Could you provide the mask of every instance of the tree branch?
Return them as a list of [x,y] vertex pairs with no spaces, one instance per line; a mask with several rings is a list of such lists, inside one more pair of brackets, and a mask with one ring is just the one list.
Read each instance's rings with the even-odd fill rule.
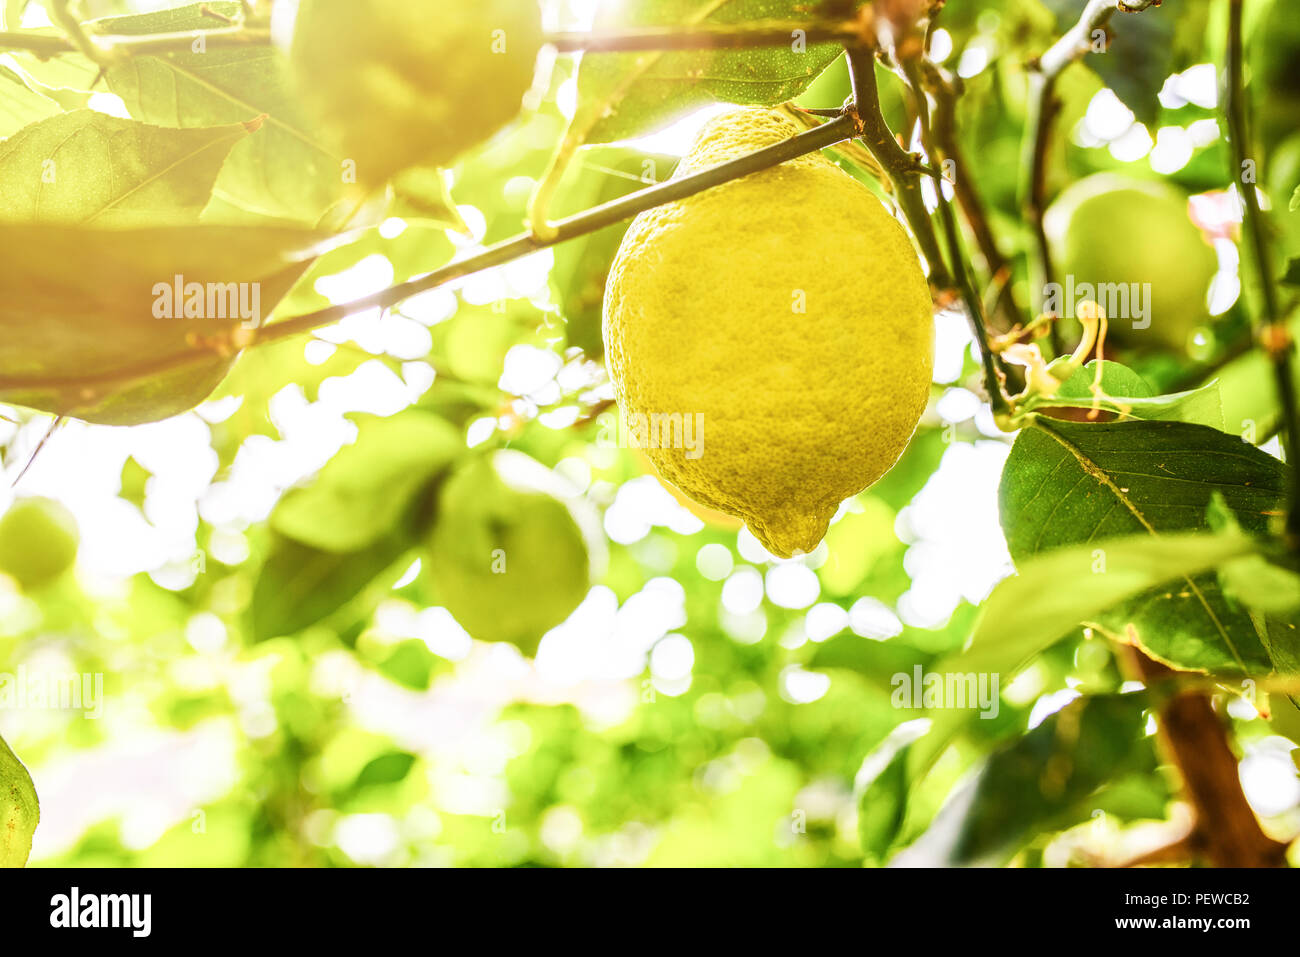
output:
[[[1185,791],[1196,812],[1195,830],[1190,838],[1191,846],[1204,853],[1216,867],[1282,867],[1286,861],[1286,845],[1265,835],[1241,788],[1237,759],[1228,742],[1227,731],[1205,693],[1183,691],[1172,696],[1162,708],[1159,722],[1161,738],[1182,775]],[[1130,667],[1148,684],[1172,676],[1172,670],[1146,656],[1135,647],[1128,647]]]
[[[556,236],[544,240],[526,232],[424,275],[360,299],[266,325],[252,332],[238,327],[229,333],[228,351],[276,342],[341,320],[354,313],[375,308],[387,309],[412,296],[479,271],[515,260],[540,249],[599,230],[648,210],[692,195],[851,138],[856,134],[856,120],[847,114],[781,142],[700,172],[644,189],[555,223]],[[72,381],[41,377],[4,377],[5,387],[52,387],[141,378],[206,360],[219,350],[210,346],[176,353],[133,367],[120,367],[88,376],[80,372]]]
[[935,101],[930,126],[937,153],[951,163],[951,176],[944,176],[951,184],[983,259],[990,279],[998,288],[995,304],[1001,313],[1006,331],[1022,320],[1009,280],[1011,265],[1001,252],[994,236],[974,177],[970,176],[956,135],[956,103],[961,91],[961,79],[926,58],[921,65],[923,83]]
[[[1036,314],[1043,311],[1047,286],[1054,276],[1048,242],[1043,226],[1043,217],[1046,207],[1046,169],[1052,124],[1059,109],[1054,93],[1055,81],[1065,67],[1083,57],[1091,48],[1092,35],[1097,30],[1104,28],[1116,11],[1137,12],[1159,4],[1162,0],[1089,0],[1078,21],[1045,52],[1029,64],[1029,107],[1022,169],[1021,198],[1022,207],[1033,232],[1033,244],[1029,270],[1032,302]],[[1058,324],[1050,323],[1050,340],[1053,351],[1060,355],[1062,348]]]
[[[124,56],[159,55],[178,52],[191,52],[199,39],[207,49],[220,49],[265,46],[271,43],[270,30],[261,28],[238,26],[194,31],[134,36],[86,35],[98,48],[94,60],[99,63],[104,53],[116,52]],[[0,31],[0,50],[31,53],[43,59],[60,55],[84,52],[80,46],[68,37],[24,32]]]
[[941,253],[933,226],[925,207],[920,187],[920,178],[924,169],[917,157],[902,148],[888,127],[881,109],[874,63],[874,47],[850,46],[847,51],[854,96],[854,109],[858,124],[858,134],[893,183],[897,200],[927,261],[930,270],[929,281],[936,290],[953,289],[953,280]]
[[[1295,465],[1293,456],[1300,452],[1300,415],[1297,411],[1296,388],[1291,366],[1294,346],[1287,325],[1278,304],[1268,243],[1267,228],[1260,209],[1254,176],[1246,173],[1256,168],[1247,122],[1248,103],[1243,79],[1242,0],[1229,0],[1225,111],[1234,164],[1234,181],[1243,204],[1244,233],[1248,238],[1260,286],[1261,309],[1254,322],[1256,334],[1272,364],[1278,396],[1281,424],[1280,436],[1286,461]],[[1293,467],[1290,485],[1290,499],[1285,528],[1290,547],[1300,550],[1300,482],[1296,479]]]
[[[950,201],[944,196],[942,178],[934,183],[948,250],[950,267],[965,307],[970,325],[977,344],[984,373],[984,384],[994,416],[1006,415],[1011,409],[1002,387],[1004,378],[998,358],[991,346],[982,303],[972,283],[955,215]],[[937,144],[932,125],[929,105],[922,81],[919,56],[901,61],[900,68],[912,97],[914,111],[921,131],[921,140],[932,162],[942,164],[948,158]]]
[[562,53],[579,52],[638,52],[672,50],[735,49],[788,45],[798,39],[808,44],[830,42],[842,44],[860,42],[864,30],[859,22],[851,20],[829,21],[806,21],[760,20],[743,23],[702,22],[675,26],[655,26],[627,28],[612,32],[590,31],[558,32],[545,35],[544,40]]

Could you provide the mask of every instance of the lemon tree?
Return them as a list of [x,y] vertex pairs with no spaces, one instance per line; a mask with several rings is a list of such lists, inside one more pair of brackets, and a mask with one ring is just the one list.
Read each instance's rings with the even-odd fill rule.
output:
[[[1300,414],[1293,344],[1300,335],[1300,170],[1292,0],[988,0],[979,4],[888,0],[302,0],[298,3],[9,0],[0,4],[0,472],[0,865],[103,867],[700,866],[892,867],[896,892],[913,866],[1296,866],[1300,737]],[[0,917],[4,932],[45,914],[17,907]]]

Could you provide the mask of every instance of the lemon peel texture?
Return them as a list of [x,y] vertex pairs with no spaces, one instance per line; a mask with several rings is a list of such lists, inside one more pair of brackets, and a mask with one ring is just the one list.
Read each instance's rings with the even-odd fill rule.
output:
[[[895,463],[912,435],[929,395],[933,350],[932,300],[916,254],[904,230],[870,191],[821,154],[811,154],[644,213],[635,218],[615,257],[606,291],[603,326],[608,367],[631,441],[642,447],[662,477],[703,505],[740,517],[769,551],[784,558],[816,548],[842,501],[872,484]],[[679,178],[780,141],[802,130],[794,122],[765,109],[739,109],[709,121],[674,175]]]

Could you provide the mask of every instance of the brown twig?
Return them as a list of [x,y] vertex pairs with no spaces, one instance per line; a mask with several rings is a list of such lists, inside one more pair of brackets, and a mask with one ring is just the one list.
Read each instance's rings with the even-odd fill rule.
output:
[[[991,346],[987,321],[982,302],[975,289],[966,262],[966,258],[952,205],[944,194],[941,181],[937,179],[934,185],[938,199],[938,207],[946,241],[951,272],[966,309],[969,324],[976,341],[983,368],[985,389],[994,415],[1010,412],[1010,406],[1003,389],[1004,376],[999,359]],[[899,68],[909,92],[913,112],[919,125],[922,142],[932,162],[937,162],[942,167],[949,158],[939,145],[933,128],[929,103],[921,76],[920,57],[913,57],[899,62]]]
[[998,247],[975,178],[970,175],[956,132],[956,103],[962,91],[962,80],[926,58],[921,63],[921,80],[935,102],[930,119],[930,127],[935,145],[942,158],[937,158],[954,192],[983,261],[990,281],[997,284],[996,307],[1002,318],[1003,330],[1008,330],[1023,319],[1013,297],[1010,282],[1004,279],[1010,275],[1011,265]]
[[687,25],[631,27],[610,32],[592,31],[558,32],[545,35],[544,40],[562,53],[577,52],[639,52],[667,50],[734,49],[789,45],[796,41],[812,44],[830,42],[843,44],[860,41],[862,34],[861,23],[850,20],[821,22],[770,20],[742,23],[701,22]]
[[[1171,696],[1160,710],[1159,726],[1161,739],[1182,776],[1184,788],[1196,814],[1193,833],[1189,837],[1190,846],[1200,852],[1216,867],[1280,867],[1286,864],[1286,845],[1269,837],[1262,830],[1241,788],[1237,759],[1228,742],[1228,730],[1215,712],[1208,694],[1196,691],[1181,691]],[[1127,666],[1145,682],[1155,683],[1177,674],[1130,645]]]
[[[271,43],[270,31],[262,28],[239,27],[134,36],[86,35],[95,46],[95,62],[101,62],[106,55],[136,56],[191,52],[198,41],[207,49],[220,49],[265,46]],[[43,59],[86,51],[70,38],[62,36],[0,30],[0,50],[31,53]]]
[[939,291],[954,289],[954,280],[942,256],[935,231],[922,197],[920,181],[924,168],[916,156],[904,150],[886,124],[881,108],[875,70],[875,52],[873,47],[854,46],[847,49],[854,99],[854,112],[858,125],[858,134],[894,184],[896,197],[930,269],[930,284]]
[[[1230,0],[1228,10],[1228,36],[1226,54],[1226,93],[1224,107],[1234,165],[1234,180],[1244,207],[1243,238],[1248,236],[1261,293],[1261,307],[1254,324],[1257,338],[1270,360],[1274,374],[1282,426],[1279,433],[1286,460],[1291,463],[1295,454],[1300,453],[1300,416],[1292,367],[1293,344],[1283,311],[1279,307],[1272,271],[1266,224],[1262,217],[1253,176],[1248,176],[1246,171],[1256,169],[1247,120],[1248,104],[1243,77],[1242,0]],[[1300,550],[1300,483],[1291,471],[1289,507],[1285,527],[1291,547]]]
[[[1022,166],[1021,205],[1033,232],[1033,243],[1030,261],[1030,279],[1032,302],[1035,313],[1041,313],[1045,304],[1046,290],[1054,275],[1048,242],[1043,225],[1046,202],[1046,170],[1053,123],[1060,106],[1054,95],[1055,81],[1062,71],[1089,51],[1094,32],[1104,28],[1116,11],[1137,12],[1159,4],[1161,0],[1089,0],[1078,21],[1045,52],[1029,64],[1029,102]],[[1053,351],[1059,355],[1062,347],[1058,325],[1053,322],[1050,327],[1050,340]]]

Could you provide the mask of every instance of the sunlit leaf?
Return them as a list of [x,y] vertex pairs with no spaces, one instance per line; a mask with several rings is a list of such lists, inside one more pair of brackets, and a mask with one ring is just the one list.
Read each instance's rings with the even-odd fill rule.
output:
[[37,796],[30,774],[6,743],[0,737],[0,867],[9,868],[24,867],[31,850],[33,834],[39,821],[39,808]]

